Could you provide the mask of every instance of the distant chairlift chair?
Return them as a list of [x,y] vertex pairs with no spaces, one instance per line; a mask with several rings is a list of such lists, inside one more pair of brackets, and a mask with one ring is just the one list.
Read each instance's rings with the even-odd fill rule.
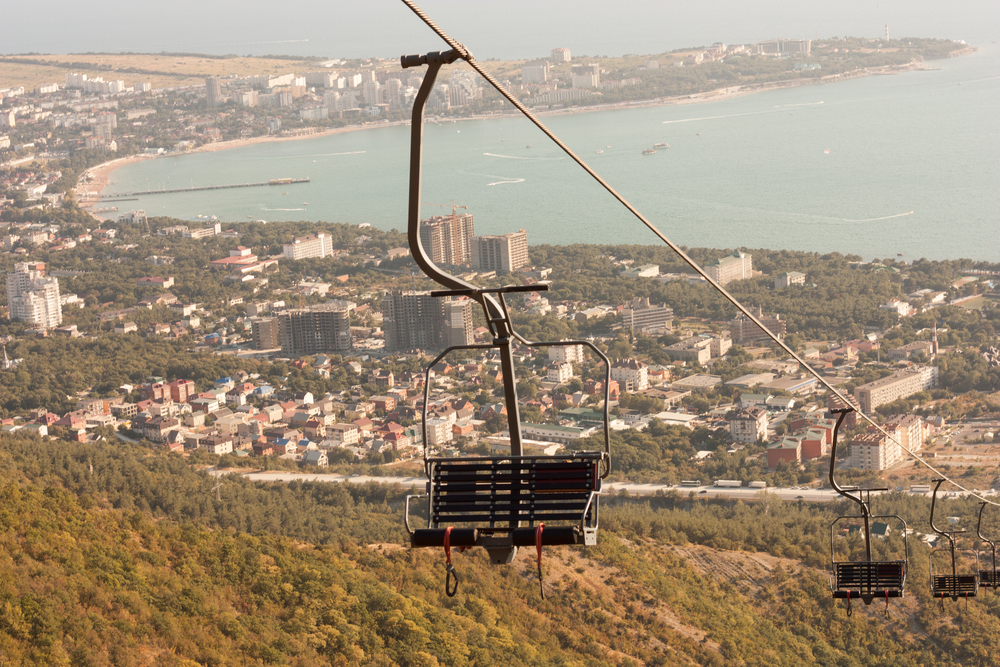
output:
[[[861,509],[861,515],[847,515],[837,518],[831,525],[831,559],[833,570],[831,586],[834,599],[846,599],[848,615],[852,613],[851,601],[860,598],[867,606],[875,599],[885,599],[887,616],[889,599],[903,597],[909,558],[906,523],[897,515],[872,515],[870,507],[870,492],[889,490],[884,488],[865,489],[840,487],[836,481],[834,473],[837,456],[837,440],[840,427],[846,416],[853,408],[831,409],[831,413],[839,415],[835,426],[830,461],[829,479],[833,489],[840,495],[858,504]],[[872,560],[871,519],[893,519],[901,525],[904,544],[904,559],[888,561]],[[862,518],[866,555],[865,560],[837,561],[835,547],[837,524],[843,520]]]
[[[931,590],[933,596],[941,599],[943,606],[943,600],[947,596],[956,601],[961,597],[969,598],[976,596],[979,586],[979,553],[972,550],[960,550],[956,548],[955,535],[967,532],[963,530],[941,531],[934,523],[934,518],[937,493],[940,486],[946,479],[940,478],[936,482],[933,492],[930,519],[930,525],[933,531],[949,541],[949,549],[935,549],[931,551],[929,558],[929,567]],[[975,557],[976,563],[976,573],[970,574],[958,574],[957,569],[957,556],[958,552],[965,552]],[[951,566],[950,574],[934,570],[934,554],[947,552],[950,554]]]
[[990,552],[989,569],[983,569],[982,559],[980,560],[978,572],[979,576],[979,586],[983,588],[992,588],[995,592],[1000,585],[1000,577],[998,577],[996,554],[997,549],[994,541],[987,538],[981,533],[981,527],[984,509],[989,503],[985,501],[981,503],[977,526],[977,533],[980,539],[990,546]]
[[[513,330],[505,298],[505,294],[548,290],[548,283],[483,289],[449,274],[437,267],[422,246],[419,231],[423,111],[440,67],[459,59],[455,51],[402,57],[402,68],[429,65],[414,103],[411,130],[411,147],[408,240],[414,260],[427,275],[449,289],[430,293],[434,296],[465,296],[482,305],[493,342],[486,344],[451,346],[429,364],[424,391],[423,424],[424,464],[428,480],[425,493],[406,497],[404,520],[414,548],[427,547],[444,548],[446,560],[445,592],[452,597],[457,590],[458,579],[451,562],[451,548],[485,547],[493,564],[511,563],[519,547],[536,547],[541,588],[543,545],[596,544],[601,481],[610,473],[610,438],[608,412],[610,393],[610,363],[606,356],[589,341],[529,342]],[[604,444],[603,451],[585,451],[562,455],[524,455],[512,347],[515,341],[526,347],[584,345],[605,362]],[[453,350],[498,350],[504,387],[510,442],[510,454],[458,458],[430,457],[427,424],[431,368]],[[411,529],[409,514],[412,499],[427,499],[428,527]]]

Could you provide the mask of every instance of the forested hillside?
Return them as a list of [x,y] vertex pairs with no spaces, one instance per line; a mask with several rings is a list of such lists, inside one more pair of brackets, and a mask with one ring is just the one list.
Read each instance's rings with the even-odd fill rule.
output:
[[[926,593],[926,549],[911,542],[910,596],[894,603],[886,619],[879,604],[848,614],[830,599],[824,571],[831,519],[843,506],[810,507],[765,496],[757,503],[710,503],[679,495],[642,500],[619,497],[606,501],[599,546],[587,549],[551,548],[545,552],[545,601],[539,597],[533,554],[520,554],[514,567],[492,567],[481,552],[454,557],[463,584],[454,599],[443,596],[443,555],[439,550],[409,551],[401,521],[402,488],[321,484],[257,485],[228,476],[215,496],[214,479],[182,459],[123,444],[46,442],[16,435],[4,438],[0,461],[4,482],[0,490],[0,664],[59,665],[776,665],[992,665],[1000,651],[1000,598],[992,594],[941,609]],[[879,501],[879,512],[900,513],[919,531],[926,531],[927,501],[895,494]],[[941,511],[969,518],[976,509],[972,502],[952,500]]]

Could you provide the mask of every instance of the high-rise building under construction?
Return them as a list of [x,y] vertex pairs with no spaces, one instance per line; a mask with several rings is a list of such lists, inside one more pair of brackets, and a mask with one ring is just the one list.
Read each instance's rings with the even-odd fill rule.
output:
[[419,222],[419,237],[425,252],[436,265],[469,265],[472,253],[472,238],[474,234],[473,216],[469,214],[454,214],[449,216],[436,216]]
[[[271,349],[277,342],[285,354],[304,355],[330,352],[341,353],[350,351],[353,347],[350,329],[349,308],[339,304],[329,303],[305,308],[285,310],[279,313],[273,318],[262,318],[253,321],[253,335],[255,346],[259,349]],[[275,324],[277,329],[275,337]]]
[[441,349],[455,345],[466,345],[473,343],[472,326],[472,308],[475,302],[466,298],[454,300],[449,297],[440,298],[431,296],[426,292],[403,291],[387,295],[382,300],[383,322],[387,351],[419,349],[424,350]]

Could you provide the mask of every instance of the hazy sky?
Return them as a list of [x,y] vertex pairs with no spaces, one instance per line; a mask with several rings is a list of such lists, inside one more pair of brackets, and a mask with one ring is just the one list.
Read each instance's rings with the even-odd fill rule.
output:
[[[796,0],[703,0],[699,2],[655,0],[422,0],[421,4],[451,35],[468,45],[479,58],[521,58],[543,56],[554,46],[566,46],[579,55],[619,55],[623,53],[656,53],[687,46],[756,41],[776,36],[817,38],[835,35],[878,36],[888,22],[891,36],[922,36],[961,39],[980,44],[1000,38],[1000,0],[843,0],[823,2]],[[7,2],[0,23],[0,53],[114,51],[188,51],[210,53],[274,53],[355,57],[366,56],[386,57],[438,48],[440,43],[401,2],[390,0],[328,1],[294,0],[280,3],[251,0],[210,2],[183,0],[155,4],[130,0],[96,0],[85,4],[72,0],[55,0],[45,4],[45,15],[59,20],[40,18],[37,5],[24,2]]]

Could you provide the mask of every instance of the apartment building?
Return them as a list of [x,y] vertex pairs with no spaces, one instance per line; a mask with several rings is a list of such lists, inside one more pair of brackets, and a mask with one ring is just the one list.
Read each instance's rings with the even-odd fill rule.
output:
[[[767,344],[771,342],[770,336],[745,315],[741,314],[727,323],[731,338],[733,342],[742,345]],[[759,309],[755,315],[760,322],[769,330],[780,338],[786,334],[786,323],[779,314],[765,315]]]
[[548,357],[550,361],[564,361],[574,363],[580,363],[584,361],[584,346],[580,344],[574,345],[554,346],[548,347]]
[[547,381],[559,384],[565,383],[573,377],[573,368],[571,363],[555,361],[548,365],[547,370]]
[[851,467],[867,470],[884,470],[898,463],[902,457],[902,450],[899,444],[903,436],[898,428],[893,429],[884,424],[885,430],[889,432],[891,438],[872,427],[852,439],[849,460]]
[[288,259],[295,260],[310,258],[322,258],[332,256],[333,250],[332,237],[328,234],[320,232],[313,234],[293,239],[290,243],[283,244],[283,256]]
[[298,355],[314,354],[324,352],[345,352],[353,349],[348,308],[339,304],[329,303],[306,308],[286,310],[277,315],[279,341],[283,352]]
[[259,350],[272,350],[281,347],[278,318],[275,317],[271,318],[252,318],[252,338],[254,349]]
[[473,343],[472,324],[472,309],[474,302],[469,299],[435,298],[426,292],[402,291],[387,295],[382,299],[383,323],[387,351],[419,349],[423,350],[440,349],[456,345],[465,345]]
[[472,214],[455,214],[450,216],[436,216],[419,222],[419,238],[424,251],[435,264],[470,265],[472,250],[472,239],[474,235],[474,223]]
[[571,84],[573,88],[595,88],[600,86],[600,66],[597,64],[587,64],[585,65],[573,65],[571,71]]
[[854,391],[854,397],[863,412],[869,413],[879,406],[936,387],[938,379],[938,368],[933,366],[913,366],[906,369],[901,370],[887,377],[856,387]]
[[648,297],[645,298],[635,298],[622,308],[622,319],[623,325],[634,331],[646,334],[653,333],[669,332],[672,330],[673,310],[664,304],[652,306]]
[[648,366],[640,361],[633,359],[626,359],[613,362],[611,368],[611,379],[617,382],[622,389],[627,392],[637,392],[649,388],[648,375]]
[[522,85],[537,83],[544,83],[548,81],[550,66],[547,61],[536,61],[526,63],[521,67]]
[[14,272],[7,273],[6,280],[9,315],[11,320],[28,322],[40,329],[51,329],[59,326],[62,322],[62,311],[58,281],[55,277],[45,276],[45,263],[16,263]]
[[752,257],[749,253],[735,252],[731,255],[721,258],[705,266],[706,273],[719,285],[724,285],[735,280],[746,279],[752,277]]
[[522,229],[517,232],[492,236],[477,236],[471,238],[471,264],[473,268],[484,271],[494,271],[499,274],[509,274],[524,266],[530,265],[526,230]]
[[922,448],[925,437],[924,422],[920,417],[910,414],[908,415],[893,415],[883,425],[885,429],[891,433],[898,430],[900,437],[900,445],[908,450],[912,452],[917,452]]
[[769,416],[767,410],[757,407],[739,408],[729,414],[727,419],[729,423],[731,437],[734,442],[753,444],[766,438],[769,421]]
[[221,82],[218,78],[212,77],[205,78],[206,100],[208,108],[214,108],[222,105],[224,101],[221,90]]

